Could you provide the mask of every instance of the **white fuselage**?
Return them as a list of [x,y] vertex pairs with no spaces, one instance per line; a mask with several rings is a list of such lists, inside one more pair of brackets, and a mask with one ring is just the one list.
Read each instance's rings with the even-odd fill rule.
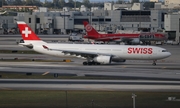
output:
[[[66,55],[60,50],[76,51],[85,52],[89,53],[90,52],[96,53],[100,55],[113,55],[113,57],[120,58],[120,59],[143,60],[154,60],[163,59],[168,57],[172,54],[171,53],[166,51],[166,49],[154,46],[146,46],[122,45],[105,45],[87,44],[67,44],[55,43],[31,42],[33,45],[33,50],[34,50],[41,53],[56,56],[61,56],[61,57]],[[48,48],[52,49],[56,49],[59,51],[45,49],[42,45],[46,45]]]

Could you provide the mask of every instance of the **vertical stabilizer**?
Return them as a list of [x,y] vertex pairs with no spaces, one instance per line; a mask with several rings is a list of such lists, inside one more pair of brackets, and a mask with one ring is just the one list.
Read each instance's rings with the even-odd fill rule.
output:
[[84,26],[88,36],[98,36],[99,34],[87,21],[83,21]]
[[17,21],[18,26],[21,34],[24,41],[40,41],[40,39],[32,30],[25,22],[21,21]]

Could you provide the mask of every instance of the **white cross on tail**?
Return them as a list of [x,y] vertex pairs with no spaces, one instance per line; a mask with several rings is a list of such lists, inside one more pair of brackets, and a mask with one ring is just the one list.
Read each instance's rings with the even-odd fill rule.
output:
[[25,34],[25,37],[28,37],[29,34],[31,34],[31,31],[28,30],[28,27],[25,27],[25,30],[22,30],[22,34]]

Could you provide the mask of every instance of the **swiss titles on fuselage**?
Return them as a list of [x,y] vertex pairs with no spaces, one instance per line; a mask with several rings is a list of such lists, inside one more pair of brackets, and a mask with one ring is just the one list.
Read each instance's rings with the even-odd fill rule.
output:
[[128,54],[152,54],[153,53],[153,49],[151,48],[137,48],[129,47],[128,50]]

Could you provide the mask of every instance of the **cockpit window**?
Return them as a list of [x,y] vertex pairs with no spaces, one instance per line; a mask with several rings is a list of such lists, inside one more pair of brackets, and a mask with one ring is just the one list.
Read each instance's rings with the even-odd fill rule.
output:
[[169,52],[166,50],[162,50],[162,52]]

